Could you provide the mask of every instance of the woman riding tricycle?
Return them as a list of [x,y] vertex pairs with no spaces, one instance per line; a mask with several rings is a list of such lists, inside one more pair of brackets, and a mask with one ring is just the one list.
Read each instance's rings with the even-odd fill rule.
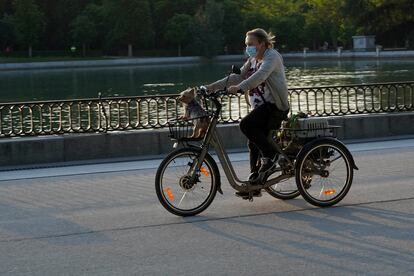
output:
[[[220,175],[217,164],[208,151],[211,144],[214,149],[230,184],[236,191],[236,196],[253,201],[253,197],[260,196],[262,189],[278,199],[291,199],[301,195],[310,203],[319,206],[331,206],[343,199],[349,190],[353,180],[353,170],[357,168],[352,156],[344,144],[334,138],[335,126],[329,126],[325,118],[300,118],[293,116],[281,128],[281,122],[286,119],[289,112],[288,94],[282,57],[273,47],[273,37],[260,28],[246,33],[246,52],[249,58],[240,70],[219,81],[185,92],[189,95],[198,96],[205,102],[211,101],[215,109],[195,116],[188,115],[169,122],[170,133],[175,145],[182,144],[182,148],[176,149],[163,160],[158,169],[155,183],[157,195],[163,206],[174,214],[182,216],[196,215],[204,210],[210,205],[218,191],[222,193]],[[240,129],[247,138],[250,155],[250,179],[243,181],[239,179],[223,146],[216,128],[222,107],[219,97],[232,94],[243,93],[252,109],[240,122]],[[185,103],[195,111],[197,103],[194,98]],[[194,135],[195,129],[203,135]],[[187,98],[181,95],[180,100]]]

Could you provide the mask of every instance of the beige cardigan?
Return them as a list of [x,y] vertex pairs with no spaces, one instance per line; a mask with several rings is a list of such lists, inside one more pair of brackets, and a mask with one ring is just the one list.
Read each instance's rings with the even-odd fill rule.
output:
[[[264,53],[262,64],[258,70],[248,78],[244,79],[251,65],[251,59],[250,57],[242,67],[240,75],[235,74],[231,74],[227,86],[228,87],[232,85],[239,85],[242,91],[246,92],[260,85],[261,83],[265,82],[265,90],[267,89],[272,97],[269,101],[275,103],[278,109],[282,111],[285,111],[289,109],[288,95],[288,91],[284,69],[283,60],[280,54],[275,49],[269,48]],[[227,77],[206,86],[208,90],[214,90],[223,89],[226,83]]]

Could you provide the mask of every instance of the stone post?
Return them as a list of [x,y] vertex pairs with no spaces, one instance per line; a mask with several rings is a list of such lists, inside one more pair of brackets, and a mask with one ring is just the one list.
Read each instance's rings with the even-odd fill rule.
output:
[[337,52],[338,58],[340,58],[342,54],[343,46],[342,48],[341,46],[337,48]]
[[307,51],[310,49],[306,47],[304,48],[303,49],[303,57],[306,58],[307,56]]
[[380,57],[380,53],[382,49],[382,46],[380,45],[376,45],[376,57]]

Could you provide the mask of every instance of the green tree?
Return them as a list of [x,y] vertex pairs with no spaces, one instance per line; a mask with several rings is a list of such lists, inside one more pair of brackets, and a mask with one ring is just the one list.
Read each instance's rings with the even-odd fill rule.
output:
[[321,25],[315,22],[309,22],[309,21],[305,23],[303,35],[305,46],[309,47],[315,50],[316,50],[323,39],[321,34],[323,33],[323,30]]
[[148,0],[104,0],[103,5],[103,13],[106,20],[108,32],[107,33],[106,38],[110,46],[117,45],[128,45],[128,56],[133,56],[133,45],[135,45],[142,49],[148,47],[151,43],[153,35],[150,5]]
[[11,16],[7,15],[5,15],[0,21],[0,50],[2,50],[7,47],[12,46],[15,42],[15,32]]
[[389,47],[394,47],[409,46],[410,36],[411,31],[414,35],[414,16],[412,12],[408,12],[414,10],[414,2],[411,0],[344,0],[344,4],[342,8],[343,17],[348,18],[348,23],[347,27],[352,26],[357,34],[375,34],[378,42]]
[[263,28],[263,29],[267,30],[272,26],[272,22],[271,18],[263,16],[260,12],[261,11],[251,10],[253,11],[245,12],[244,15],[244,27],[246,31],[249,30],[256,28]]
[[354,25],[352,21],[348,19],[344,19],[341,23],[339,27],[338,37],[338,41],[341,45],[340,46],[348,48],[352,48],[352,36],[353,36],[359,33],[359,32],[358,28]]
[[12,0],[0,0],[0,18],[5,14],[11,14],[13,10]]
[[305,30],[308,32],[306,36],[308,39],[312,39],[313,48],[315,48],[319,45],[324,41],[331,42],[334,48],[337,48],[338,38],[340,34],[340,26],[344,23],[344,19],[340,11],[344,4],[344,0],[308,0],[309,8],[305,16]]
[[185,14],[177,14],[168,21],[166,28],[165,39],[168,41],[177,45],[178,45],[178,56],[181,56],[181,49],[182,45],[190,40],[191,32],[191,28],[193,20],[192,16]]
[[[387,47],[414,46],[414,13],[410,12],[414,9],[414,0],[187,0],[0,0],[0,46],[12,43],[18,48],[34,45],[40,49],[49,50],[64,50],[75,40],[86,48],[107,50],[113,53],[125,52],[126,44],[132,56],[132,48],[161,50],[175,47],[190,50],[199,55],[212,56],[222,52],[224,48],[234,53],[242,49],[244,35],[247,30],[259,27],[276,34],[276,47],[285,50],[295,50],[305,46],[316,49],[326,41],[334,47],[338,44],[344,46],[351,45],[353,34],[375,34],[379,43]],[[184,14],[191,17],[193,21],[179,17]],[[5,21],[4,13],[12,16]],[[93,5],[94,12],[87,11]]]
[[243,19],[242,8],[243,1],[227,0],[223,0],[223,18],[222,29],[224,37],[224,44],[228,52],[233,52],[242,48],[243,48],[245,31]]
[[275,33],[276,37],[276,48],[283,50],[296,50],[304,46],[303,41],[303,34],[304,20],[303,16],[295,14],[295,15],[286,16],[282,16],[276,19],[272,26],[271,30]]
[[390,46],[391,47],[409,46],[407,44],[414,29],[414,13],[412,12],[414,8],[414,1],[410,0],[375,0],[377,1],[372,0],[369,10],[368,8],[365,12],[360,14],[358,23],[366,22],[364,27],[364,31],[370,34],[376,34],[381,44]]
[[24,45],[28,46],[28,56],[32,58],[32,46],[38,42],[39,36],[44,29],[45,26],[44,15],[42,11],[40,11],[38,6],[34,0],[15,0],[14,2],[15,12],[12,19],[13,24],[15,28],[18,41]]
[[83,56],[86,56],[86,49],[92,42],[96,41],[97,37],[98,37],[99,33],[100,24],[98,20],[99,18],[99,7],[94,4],[91,4],[80,14],[71,22],[71,33],[72,39],[78,43],[82,44],[82,52]]
[[78,15],[82,13],[86,6],[90,3],[96,2],[98,3],[101,1],[87,0],[36,0],[37,3],[40,9],[44,14],[44,18],[46,23],[45,30],[39,39],[39,46],[49,50],[58,50],[65,49],[73,44],[72,38],[69,34],[71,29],[71,23]]
[[341,8],[340,7],[341,12],[344,17],[348,18],[350,24],[355,25],[353,26],[358,26],[358,34],[363,34],[365,29],[369,26],[369,22],[364,19],[365,15],[372,10],[375,6],[372,0],[345,0]]
[[168,23],[174,15],[179,14],[185,14],[189,15],[194,16],[206,0],[180,0],[176,1],[166,0],[152,0],[150,2],[152,18],[154,37],[153,35],[154,41],[153,42],[157,47],[164,48],[169,46],[169,44],[164,34],[165,34]]
[[195,52],[196,53],[206,57],[210,58],[217,55],[223,49],[224,37],[222,29],[223,23],[223,19],[224,13],[222,8],[222,4],[217,2],[213,0],[207,0],[205,7],[198,12],[195,17],[196,19],[194,24],[192,30],[193,45],[192,46]]
[[303,45],[304,27],[304,14],[307,12],[303,9],[307,6],[304,0],[289,1],[285,0],[275,0],[271,1],[267,0],[246,0],[242,9],[245,25],[245,30],[247,30],[259,27],[272,32],[276,37],[276,42],[275,47],[280,49],[287,50],[296,49]]

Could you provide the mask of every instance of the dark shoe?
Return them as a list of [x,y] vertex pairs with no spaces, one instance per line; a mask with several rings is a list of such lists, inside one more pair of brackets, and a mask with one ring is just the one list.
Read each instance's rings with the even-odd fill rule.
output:
[[275,170],[276,166],[276,162],[269,158],[261,158],[261,165],[258,171],[259,172],[254,172],[249,175],[249,181],[251,185],[256,185],[260,184],[263,180],[265,178],[269,175]]
[[256,170],[255,172],[250,173],[248,180],[248,181],[252,182],[254,181],[258,178],[259,174]]
[[262,183],[268,176],[274,172],[277,166],[275,161],[269,158],[261,158],[261,166],[256,174],[250,174],[249,179],[250,184],[253,185],[257,185]]
[[271,172],[276,166],[276,164],[272,159],[268,158],[261,158],[261,167],[259,169],[259,174]]
[[[244,199],[249,199],[249,193],[247,192],[236,192],[235,195]],[[261,197],[262,195],[261,190],[254,190],[256,191],[252,191],[252,196],[255,197]]]

